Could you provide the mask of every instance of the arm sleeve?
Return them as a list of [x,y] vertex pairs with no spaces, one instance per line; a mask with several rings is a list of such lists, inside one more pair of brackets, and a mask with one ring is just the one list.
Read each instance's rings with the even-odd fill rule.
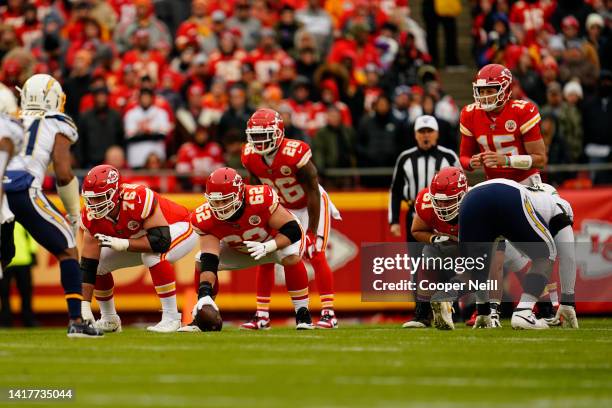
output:
[[470,163],[471,158],[473,154],[477,153],[478,150],[477,143],[473,137],[462,134],[461,136],[460,151],[459,160],[462,167],[466,170],[472,170]]
[[397,161],[395,167],[390,191],[388,217],[389,219],[389,224],[394,224],[399,223],[399,219],[401,206],[401,202],[404,200],[403,193],[406,183],[403,171],[403,164],[405,160],[401,155]]
[[561,291],[565,294],[573,294],[575,289],[576,273],[576,263],[574,239],[573,231],[571,226],[567,226],[561,230],[555,235],[554,240],[557,247],[559,259],[559,273],[561,284]]

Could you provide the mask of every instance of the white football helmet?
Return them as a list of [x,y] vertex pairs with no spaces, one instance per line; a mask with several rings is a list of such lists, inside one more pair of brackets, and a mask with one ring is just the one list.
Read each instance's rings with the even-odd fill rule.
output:
[[0,113],[8,114],[13,116],[17,114],[18,110],[17,99],[9,88],[4,85],[5,84],[0,83]]
[[66,97],[59,82],[51,76],[46,74],[36,74],[29,78],[25,83],[22,89],[20,89],[21,105],[22,111],[54,111],[63,112]]

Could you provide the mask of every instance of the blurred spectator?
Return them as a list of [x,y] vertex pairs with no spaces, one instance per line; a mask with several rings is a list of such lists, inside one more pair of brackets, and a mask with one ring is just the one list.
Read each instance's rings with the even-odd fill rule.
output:
[[198,121],[204,126],[209,127],[217,124],[219,121],[223,113],[227,108],[228,99],[226,92],[225,81],[221,78],[213,78],[210,88],[210,91],[204,94],[202,101],[203,110]]
[[257,46],[258,36],[261,29],[261,22],[251,15],[251,7],[250,0],[238,0],[235,4],[235,13],[233,17],[228,20],[227,25],[229,29],[237,29],[240,33],[240,37],[242,45],[247,51],[251,51]]
[[114,34],[114,41],[120,53],[128,51],[131,47],[131,42],[134,35],[139,29],[143,29],[147,31],[149,35],[150,42],[153,48],[159,50],[169,50],[171,46],[171,37],[165,24],[155,17],[152,0],[134,0],[134,3],[136,12],[134,21],[120,23],[117,28]]
[[296,20],[304,26],[307,31],[314,35],[319,49],[321,50],[325,50],[329,49],[329,43],[332,38],[332,20],[330,15],[322,6],[322,2],[319,0],[307,0],[307,5],[296,13]]
[[291,58],[287,58],[282,61],[280,69],[278,74],[277,81],[278,86],[281,88],[283,99],[290,97],[294,79],[295,80],[297,76],[296,65],[295,61]]
[[[357,133],[357,145],[356,145],[358,165],[361,167],[387,167],[392,166],[399,153],[406,147],[408,140],[408,133],[406,129],[399,126],[392,120],[391,107],[391,102],[387,96],[382,95],[374,102],[374,109],[372,113],[362,119],[359,125]],[[388,180],[381,178],[372,178],[367,180],[363,180],[366,185],[373,186],[383,186],[388,183]]]
[[[546,13],[544,17],[546,21],[550,21],[556,31],[560,31],[563,19],[569,15],[573,16],[578,20],[580,27],[584,28],[587,17],[593,10],[588,1],[580,0],[558,0],[554,2],[552,1],[546,2],[548,9],[552,9],[550,13]],[[583,29],[580,33],[581,36],[585,34]],[[540,3],[544,3],[541,0]]]
[[91,5],[91,9],[89,15],[98,22],[103,27],[105,31],[109,32],[113,32],[115,30],[117,23],[117,16],[111,5],[107,1],[103,0],[88,0]]
[[192,84],[187,91],[187,102],[176,111],[176,124],[175,139],[180,148],[181,144],[193,139],[196,128],[201,125],[200,118],[202,114],[202,101],[204,93],[204,88],[198,84]]
[[133,37],[133,48],[125,53],[122,59],[122,65],[131,65],[136,72],[140,77],[147,76],[151,79],[154,84],[158,83],[162,72],[165,68],[166,64],[166,58],[164,54],[154,47],[151,42],[149,30],[141,28],[134,32]]
[[226,31],[221,35],[218,50],[210,54],[208,64],[211,76],[220,78],[231,84],[240,81],[242,76],[241,67],[247,58],[247,53],[238,46],[238,40],[233,32]]
[[29,3],[24,6],[23,13],[23,23],[16,28],[16,33],[22,45],[27,49],[31,49],[33,43],[42,37],[42,24],[38,21],[37,9],[34,4]]
[[527,0],[514,2],[510,10],[509,17],[511,29],[517,44],[530,45],[534,43],[538,32],[544,29],[546,23],[550,18],[551,14],[555,11],[555,2],[551,1]]
[[316,53],[315,49],[310,47],[298,48],[298,58],[296,63],[296,67],[297,75],[306,78],[311,84],[314,80],[314,76],[319,66],[320,62]]
[[[561,164],[570,162],[570,158],[568,154],[567,146],[564,139],[561,135],[558,118],[553,113],[543,113],[541,123],[541,133],[546,147],[548,163],[551,164]],[[551,184],[558,185],[562,183],[566,179],[570,177],[570,173],[553,173],[547,175],[547,182]]]
[[599,62],[599,58],[595,47],[589,42],[583,39],[579,32],[580,24],[576,18],[572,15],[565,17],[562,21],[562,32],[560,36],[566,48],[569,48],[570,42],[579,42],[586,59],[599,70],[600,67]]
[[300,25],[296,19],[295,9],[290,5],[286,4],[280,9],[279,20],[275,27],[278,38],[279,45],[286,53],[291,53],[294,49],[296,33],[300,27]]
[[167,112],[163,109],[154,105],[154,93],[152,89],[148,88],[142,88],[139,93],[138,104],[126,112],[124,118],[124,122],[127,150],[127,161],[130,168],[140,168],[145,166],[147,157],[151,154],[156,154],[162,161],[166,158],[165,142],[171,130],[171,123]]
[[[346,36],[335,41],[328,55],[328,61],[334,63],[343,62],[343,60],[348,59],[351,61],[353,69],[362,70],[369,62],[380,66],[379,54],[377,49],[369,40],[369,36],[368,27],[363,24],[353,24]],[[349,72],[352,72],[352,68]]]
[[[209,129],[203,126],[198,126],[194,134],[193,142],[188,142],[182,145],[177,154],[177,163],[175,168],[179,176],[179,181],[183,190],[190,191],[195,187],[197,191],[203,191],[208,177],[214,170],[224,165],[223,150],[219,144],[210,140]],[[188,176],[184,174],[193,173]]]
[[578,78],[582,86],[589,92],[594,90],[597,84],[598,72],[597,68],[590,62],[586,59],[582,45],[579,41],[568,41],[567,48],[563,53],[563,58],[559,72],[559,77],[561,81],[566,82],[574,78]]
[[598,14],[593,13],[588,16],[586,23],[587,34],[586,39],[596,51],[600,62],[600,67],[609,68],[610,64],[609,62],[612,56],[606,53],[606,50],[610,50],[609,42],[612,40],[609,35],[606,36],[602,35],[605,26],[603,18]]
[[339,100],[339,91],[337,83],[332,79],[327,79],[321,82],[320,87],[321,101],[316,103],[312,106],[310,134],[314,135],[318,130],[325,126],[328,114],[327,113],[328,108],[333,106],[341,113],[343,124],[348,127],[352,127],[352,119],[350,111],[346,104]]
[[[35,318],[32,308],[32,297],[33,293],[32,276],[31,268],[36,262],[37,244],[27,231],[18,223],[14,223],[14,230],[9,234],[13,237],[15,248],[15,255],[8,267],[4,266],[3,276],[0,280],[0,327],[10,327],[13,325],[10,301],[10,296],[12,280],[14,279],[21,299],[21,314],[23,327],[35,327],[39,325]],[[6,227],[10,224],[3,224],[3,235],[7,235]]]
[[456,18],[461,12],[461,4],[460,0],[445,0],[443,1],[423,0],[423,17],[425,24],[427,35],[427,46],[433,63],[436,67],[440,66],[438,51],[438,25],[441,24],[443,28],[445,41],[444,49],[445,61],[445,66],[456,66],[460,65],[457,53],[457,46],[458,40]]
[[[438,116],[436,112],[436,101],[434,95],[428,94],[422,98],[422,114],[431,116],[436,119],[438,127],[438,135],[437,144],[439,145],[456,151],[458,143],[454,127],[446,120]],[[412,125],[408,130],[411,135],[410,140],[412,145],[414,129]]]
[[[583,135],[581,114],[576,105],[579,99],[582,99],[582,90],[578,82],[568,82],[562,93],[561,85],[556,82],[549,84],[547,90],[547,103],[540,110],[542,116],[550,116],[554,122],[549,124],[551,126],[550,131],[552,139],[556,140],[563,139],[564,150],[562,159],[569,163],[577,163],[582,155]],[[559,159],[560,154],[556,153]]]
[[245,134],[246,124],[248,120],[254,111],[247,103],[246,93],[244,87],[236,85],[229,90],[229,108],[224,112],[219,121],[217,137],[220,142],[225,145],[227,143],[227,139],[233,131],[244,141],[246,140]]
[[403,85],[411,86],[418,83],[417,70],[429,61],[429,56],[424,54],[416,48],[413,36],[409,33],[406,37],[406,41],[404,45],[399,48],[394,60],[389,68],[386,72],[384,82],[387,88]]
[[256,75],[258,81],[265,85],[274,80],[281,67],[281,63],[290,57],[280,48],[279,48],[275,38],[275,32],[271,29],[265,28],[260,31],[261,38],[259,42],[258,47],[249,54],[249,57],[253,65]]
[[104,154],[110,146],[123,144],[124,140],[123,122],[119,113],[109,107],[109,91],[104,85],[100,85],[90,90],[93,97],[93,107],[80,115],[78,122],[79,134],[79,139],[77,143],[77,154],[81,168],[89,168],[102,163],[104,160]]
[[[352,127],[348,127],[343,124],[341,111],[336,106],[329,106],[326,112],[326,125],[317,132],[313,140],[312,151],[313,149],[313,159],[321,176],[324,178],[326,169],[331,168],[351,168],[356,166],[357,161],[355,148],[356,142],[356,137],[355,132]],[[327,184],[331,183],[335,187],[349,186],[351,178],[331,178]]]
[[543,104],[546,98],[545,96],[546,90],[545,86],[540,75],[535,69],[532,58],[526,49],[522,53],[516,66],[512,73],[514,80],[519,82],[522,89],[528,97],[538,104]]
[[297,77],[293,83],[291,97],[286,102],[291,108],[293,112],[292,115],[292,121],[295,126],[305,132],[308,132],[311,127],[311,123],[310,122],[312,114],[313,104],[310,97],[310,81],[304,77]]
[[283,123],[285,128],[285,133],[289,138],[297,140],[303,141],[312,147],[312,138],[308,135],[303,130],[299,128],[294,125],[292,117],[293,111],[291,107],[287,103],[282,103],[278,109],[278,111],[283,119]]
[[63,82],[63,90],[69,97],[66,98],[65,109],[66,113],[76,119],[79,111],[79,107],[81,99],[88,91],[91,80],[91,72],[92,56],[91,52],[83,49],[77,52],[75,55],[73,68],[69,77]]
[[410,121],[409,112],[411,92],[409,87],[405,85],[401,85],[395,88],[394,93],[392,112],[393,118],[397,123],[400,123],[407,128],[411,127],[410,126]]
[[[587,99],[583,106],[584,142],[587,160],[591,163],[608,163],[612,162],[612,138],[610,138],[610,129],[612,129],[612,116],[611,112],[612,96],[612,72],[607,70],[601,70],[598,90],[592,97]],[[605,172],[595,172],[593,179],[595,183],[612,183],[612,175],[610,170]]]
[[11,50],[19,46],[20,44],[20,40],[17,34],[16,29],[12,26],[4,23],[0,23],[0,60],[3,60],[5,55]]
[[124,150],[121,146],[115,145],[109,147],[104,154],[104,163],[112,166],[120,170],[127,168],[127,164]]
[[209,29],[210,33],[202,38],[201,45],[202,51],[208,54],[216,50],[219,46],[220,39],[223,33],[227,31],[227,17],[226,13],[222,10],[215,10],[211,15],[211,23]]

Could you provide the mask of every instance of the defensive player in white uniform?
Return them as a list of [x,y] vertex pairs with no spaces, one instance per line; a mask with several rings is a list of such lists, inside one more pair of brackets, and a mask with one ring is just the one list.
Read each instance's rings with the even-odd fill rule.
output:
[[[17,221],[31,234],[33,238],[57,258],[60,264],[61,280],[67,302],[69,318],[68,337],[97,337],[102,334],[89,324],[84,322],[81,315],[81,274],[78,262],[75,235],[77,230],[80,210],[79,185],[71,167],[70,146],[78,140],[77,128],[71,118],[62,113],[65,101],[65,95],[59,83],[51,76],[44,74],[38,74],[29,78],[20,91],[21,117],[25,130],[25,140],[19,153],[9,162],[4,183],[7,202]],[[42,191],[42,185],[45,173],[51,162],[55,172],[58,194],[67,212],[68,222]]]
[[[17,102],[15,97],[9,88],[0,83],[0,180],[3,179],[6,168],[15,151],[19,151],[23,140],[23,128],[21,122],[17,117],[18,111]],[[8,208],[3,192],[2,186],[0,183],[0,222],[7,238],[5,241],[11,242],[12,230],[14,217]],[[2,268],[6,267],[15,253],[8,253],[7,248],[13,248],[2,241],[0,232],[0,247],[2,248],[0,258],[1,262],[0,267],[0,278],[2,278]]]

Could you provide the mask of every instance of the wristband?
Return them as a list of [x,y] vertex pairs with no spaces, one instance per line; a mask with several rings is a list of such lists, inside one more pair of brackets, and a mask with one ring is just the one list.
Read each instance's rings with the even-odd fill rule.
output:
[[510,165],[510,161],[509,156],[505,156],[505,160],[504,167],[509,167]]
[[266,248],[266,254],[272,253],[273,252],[277,250],[277,244],[275,239],[271,239],[271,240],[264,242],[263,244]]
[[509,163],[510,167],[517,169],[526,170],[531,168],[532,164],[532,157],[529,155],[513,155],[509,156]]

